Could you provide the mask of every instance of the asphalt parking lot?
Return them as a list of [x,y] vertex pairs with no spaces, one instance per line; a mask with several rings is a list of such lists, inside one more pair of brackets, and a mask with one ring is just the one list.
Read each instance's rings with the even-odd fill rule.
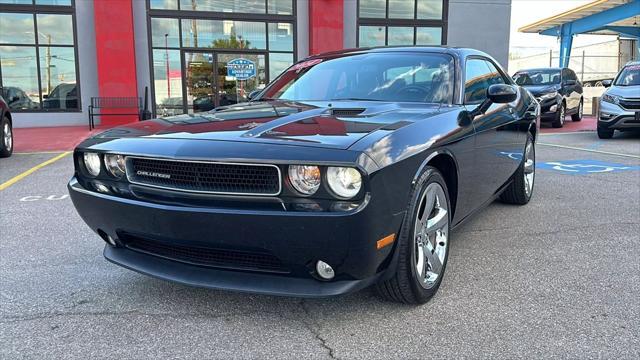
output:
[[[5,358],[479,358],[640,358],[640,137],[636,134],[617,134],[613,140],[598,140],[594,132],[541,135],[537,149],[538,167],[534,197],[530,205],[519,207],[494,203],[453,234],[447,272],[439,292],[427,305],[414,307],[380,301],[370,289],[339,298],[313,300],[249,295],[193,288],[153,279],[112,265],[102,258],[103,242],[81,221],[67,195],[66,184],[73,170],[70,155],[41,168],[0,191],[0,357]],[[0,161],[0,184],[58,154],[18,154]]]

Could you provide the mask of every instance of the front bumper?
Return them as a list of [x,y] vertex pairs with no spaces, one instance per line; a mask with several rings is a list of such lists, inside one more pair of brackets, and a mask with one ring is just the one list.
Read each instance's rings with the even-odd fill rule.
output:
[[561,102],[557,97],[551,98],[543,99],[537,96],[536,99],[540,105],[541,120],[552,120],[555,118],[558,106]]
[[621,130],[627,129],[640,128],[640,111],[635,111],[624,109],[618,105],[600,100],[597,126],[601,128]]
[[[191,207],[144,201],[97,193],[86,189],[73,177],[68,186],[71,198],[81,217],[95,231],[103,236],[111,236],[119,246],[106,245],[104,255],[109,261],[135,271],[163,279],[201,287],[267,294],[306,297],[332,296],[359,290],[376,282],[390,265],[395,245],[376,250],[376,241],[399,230],[404,213],[388,214],[383,201],[377,202],[368,198],[358,208],[345,212],[296,212],[281,210],[258,210],[206,207]],[[206,266],[139,251],[127,246],[127,239],[133,236],[154,242],[205,249],[218,249],[269,254],[278,259],[286,271],[274,272],[243,268]],[[314,265],[319,259],[333,266],[336,276],[332,281],[321,281],[314,272]]]

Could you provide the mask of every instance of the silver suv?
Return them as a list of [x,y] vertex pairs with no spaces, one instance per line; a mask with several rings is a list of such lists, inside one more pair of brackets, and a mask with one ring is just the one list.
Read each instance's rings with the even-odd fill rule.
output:
[[601,97],[599,101],[599,107],[597,127],[597,132],[600,139],[608,139],[612,137],[615,130],[619,130],[623,131],[635,128],[640,129],[640,62],[636,61],[626,64],[618,74],[613,81],[609,80],[603,81],[603,85],[608,88]]

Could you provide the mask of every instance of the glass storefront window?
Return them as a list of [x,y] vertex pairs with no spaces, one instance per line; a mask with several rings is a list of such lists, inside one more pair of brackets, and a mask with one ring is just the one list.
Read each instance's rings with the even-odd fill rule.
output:
[[239,13],[248,13],[255,14],[260,13],[264,14],[266,12],[265,5],[265,0],[217,0],[213,1],[209,0],[180,0],[180,10],[197,11],[228,12]]
[[74,44],[73,10],[52,11],[49,7],[46,13],[39,12],[38,5],[55,5],[70,6],[72,2],[64,0],[38,0],[30,3],[36,5],[34,13],[16,13],[0,12],[0,85],[11,109],[19,111],[61,111],[80,110],[80,99],[77,86],[76,55]]
[[293,51],[293,27],[291,23],[268,23],[269,35],[269,49],[272,51]]
[[35,44],[35,38],[33,14],[11,13],[0,13],[0,44]]
[[154,49],[152,54],[153,58],[153,68],[156,110],[159,116],[169,116],[183,113],[182,80],[182,76],[180,54],[180,50],[166,50]]
[[388,27],[388,46],[413,45],[414,43],[414,32],[413,34],[414,28],[412,27]]
[[368,18],[386,18],[386,0],[360,0],[359,5],[359,17]]
[[6,100],[9,106],[13,110],[31,110],[39,108],[40,98],[38,83],[37,62],[36,51],[35,47],[25,46],[0,46],[0,67],[2,70],[2,80],[3,90],[8,93]]
[[293,64],[294,59],[293,54],[289,53],[269,53],[269,77],[272,82],[280,73],[281,73]]
[[263,22],[251,22],[228,20],[200,20],[182,19],[182,27],[183,47],[190,47],[221,48],[230,49],[266,49],[266,24]]
[[268,0],[268,13],[271,14],[285,15],[289,15],[293,14],[293,0]]
[[40,56],[41,84],[43,101],[42,102],[43,108],[48,109],[78,109],[78,97],[76,84],[75,61],[74,47],[58,47],[40,46],[39,51]]
[[35,4],[38,5],[47,5],[66,6],[71,6],[71,0],[35,0]]
[[389,18],[400,19],[414,19],[414,8],[415,0],[389,0],[388,15]]
[[153,47],[180,47],[179,28],[179,24],[177,19],[163,18],[152,18],[151,21],[152,43]]
[[436,27],[418,27],[416,30],[416,45],[440,45],[442,42],[442,28]]
[[32,4],[32,0],[0,0],[0,4],[20,4],[18,5],[28,4],[28,5]]
[[384,46],[386,38],[385,31],[386,31],[384,26],[359,26],[359,43],[360,47],[367,47]]
[[178,0],[150,0],[150,8],[153,9],[158,9],[177,10],[178,8]]
[[443,0],[417,0],[417,19],[431,19],[438,20],[442,19],[443,14],[442,10],[443,10]]
[[39,40],[39,44],[66,45],[73,45],[73,30],[72,15],[46,14],[37,14],[37,20]]

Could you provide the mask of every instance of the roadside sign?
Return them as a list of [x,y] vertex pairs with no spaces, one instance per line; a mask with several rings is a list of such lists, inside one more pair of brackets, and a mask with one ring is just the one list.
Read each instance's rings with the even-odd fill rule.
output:
[[540,169],[552,170],[568,174],[584,174],[603,173],[607,173],[630,170],[636,170],[640,169],[640,166],[632,166],[623,164],[593,160],[560,160],[558,161],[554,161],[538,163],[536,167]]
[[227,76],[235,78],[237,80],[246,80],[256,76],[256,65],[253,61],[243,58],[239,58],[231,60],[227,63]]

